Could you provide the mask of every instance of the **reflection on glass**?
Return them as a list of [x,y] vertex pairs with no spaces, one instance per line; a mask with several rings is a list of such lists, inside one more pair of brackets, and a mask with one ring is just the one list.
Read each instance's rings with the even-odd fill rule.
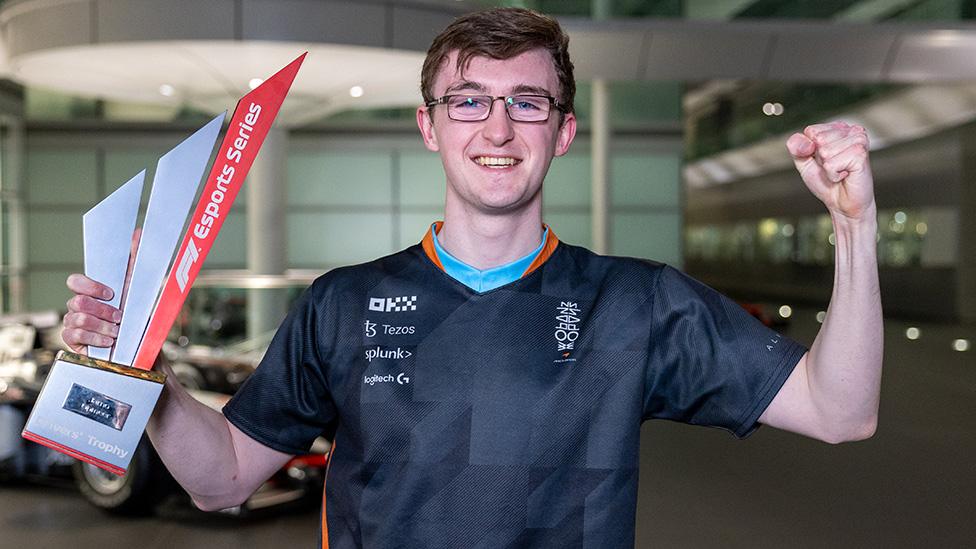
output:
[[[815,265],[828,265],[833,263],[836,240],[830,215],[822,214],[795,218],[767,218],[720,225],[701,225],[688,227],[686,234],[686,250],[689,259],[711,262],[756,262],[770,264],[793,263]],[[937,209],[902,209],[881,210],[878,214],[878,245],[879,265],[888,267],[951,265],[956,263],[955,240],[947,235],[955,234],[957,222],[954,217],[944,215]]]

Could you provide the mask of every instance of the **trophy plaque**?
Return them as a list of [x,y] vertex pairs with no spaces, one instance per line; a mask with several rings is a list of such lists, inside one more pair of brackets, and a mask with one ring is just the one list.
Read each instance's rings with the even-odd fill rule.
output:
[[192,215],[186,220],[206,167],[210,163],[226,112],[217,116],[159,159],[135,256],[130,269],[130,253],[145,176],[145,169],[83,215],[85,275],[112,288],[115,297],[106,303],[123,310],[115,348],[88,347],[88,356],[63,351],[58,354],[21,436],[116,474],[124,475],[162,390],[166,376],[151,370],[154,362],[272,124],[306,54],[302,55],[239,100]]

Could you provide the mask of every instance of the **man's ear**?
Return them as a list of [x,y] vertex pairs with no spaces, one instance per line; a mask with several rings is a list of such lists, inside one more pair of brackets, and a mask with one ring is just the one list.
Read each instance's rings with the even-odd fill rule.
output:
[[564,114],[562,123],[558,131],[556,145],[554,153],[555,156],[562,156],[568,152],[570,146],[574,139],[576,134],[577,124],[575,116],[572,112]]
[[432,114],[427,106],[419,106],[416,112],[416,120],[426,148],[431,151],[435,152],[439,151],[439,147],[433,125]]

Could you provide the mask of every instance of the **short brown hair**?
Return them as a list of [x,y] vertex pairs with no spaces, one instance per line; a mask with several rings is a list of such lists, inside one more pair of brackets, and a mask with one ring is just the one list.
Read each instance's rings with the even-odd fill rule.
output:
[[539,48],[547,50],[551,55],[559,82],[558,99],[564,111],[569,113],[574,112],[575,82],[573,67],[568,51],[569,38],[555,19],[537,12],[520,8],[494,8],[464,15],[455,20],[435,38],[427,53],[421,73],[421,90],[425,104],[433,100],[433,83],[439,69],[453,50],[458,51],[457,68],[462,71],[474,56],[481,56],[501,60],[509,59],[531,50]]

